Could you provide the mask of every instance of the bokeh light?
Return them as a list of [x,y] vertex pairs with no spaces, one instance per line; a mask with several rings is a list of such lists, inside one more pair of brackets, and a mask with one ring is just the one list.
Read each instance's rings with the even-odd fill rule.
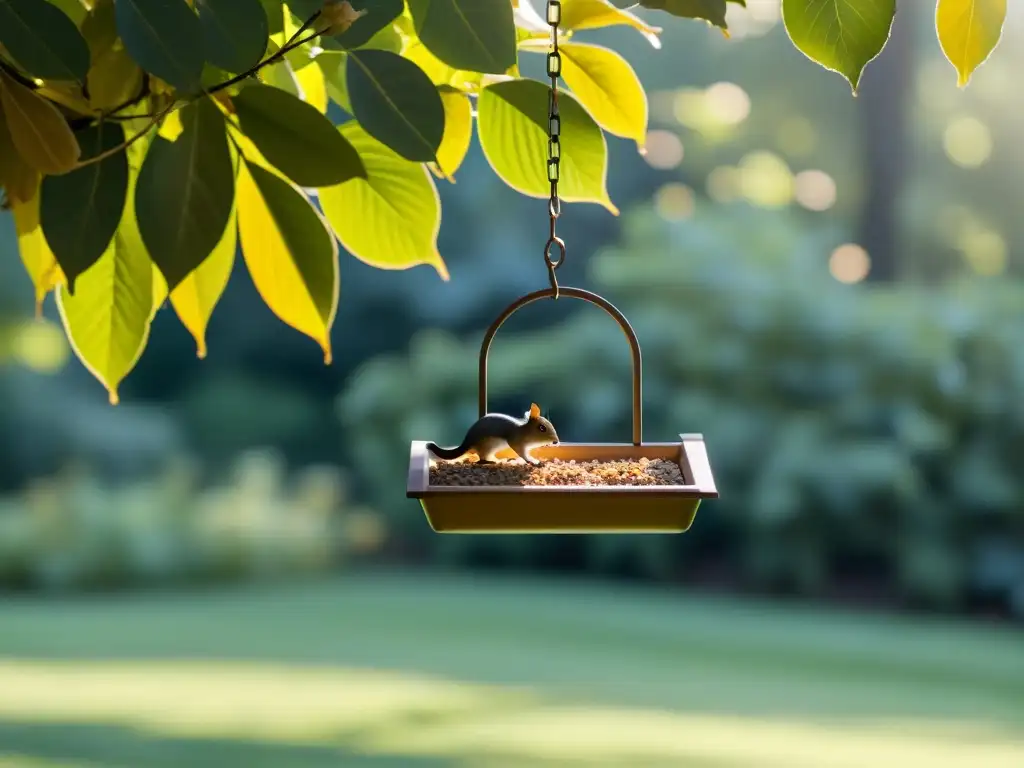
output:
[[738,169],[733,166],[724,165],[717,167],[710,172],[706,181],[706,189],[709,197],[719,203],[726,203],[734,201],[740,197],[740,174]]
[[1002,235],[994,230],[980,227],[969,227],[960,236],[958,245],[970,267],[979,275],[991,277],[1001,274],[1005,271],[1007,263],[1007,244]]
[[836,248],[832,253],[829,260],[829,270],[833,277],[840,282],[851,284],[860,282],[866,278],[870,271],[870,258],[865,248],[853,243],[846,243]]
[[766,207],[780,207],[792,202],[794,191],[794,183],[793,176],[786,162],[776,154],[766,151],[760,150],[749,153],[742,158],[739,164],[741,194],[755,205]]
[[824,171],[812,169],[803,171],[797,174],[794,180],[794,196],[797,202],[805,208],[815,211],[826,211],[835,204],[837,193],[836,184],[832,177]]
[[977,118],[965,116],[954,119],[948,125],[943,136],[943,144],[946,155],[956,165],[966,168],[977,168],[989,160],[992,150],[992,139],[988,127]]
[[812,122],[801,116],[792,116],[783,120],[779,125],[776,136],[776,144],[782,152],[793,157],[804,157],[814,152],[818,144],[818,136],[817,131]]
[[680,137],[671,131],[657,129],[649,131],[647,135],[643,157],[650,166],[660,170],[670,170],[679,166],[684,156],[684,149]]
[[735,83],[727,82],[718,82],[708,87],[705,93],[705,103],[709,116],[720,125],[736,125],[745,120],[750,114],[751,103],[748,95],[744,89]]
[[693,214],[695,201],[693,190],[687,185],[676,182],[671,182],[662,186],[655,194],[655,207],[659,215],[664,219],[670,221],[676,221],[688,218]]
[[70,349],[62,329],[47,320],[40,319],[22,323],[14,331],[11,341],[11,356],[15,362],[38,373],[50,374],[60,370],[68,363]]

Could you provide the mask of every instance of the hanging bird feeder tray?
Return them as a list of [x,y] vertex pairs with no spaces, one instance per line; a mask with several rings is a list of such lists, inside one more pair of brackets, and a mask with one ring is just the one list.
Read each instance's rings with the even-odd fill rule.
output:
[[[578,288],[554,287],[526,295],[509,306],[488,329],[482,344],[479,362],[479,416],[487,414],[488,354],[494,335],[507,318],[524,306],[542,298],[564,296],[580,299],[602,308],[617,321],[631,346],[633,375],[632,388],[633,431],[631,444],[561,443],[534,449],[531,456],[542,461],[560,459],[564,461],[665,460],[677,464],[684,483],[676,485],[487,485],[454,486],[430,484],[430,468],[435,460],[428,450],[426,441],[414,441],[411,448],[407,496],[419,500],[430,526],[438,533],[683,533],[691,526],[701,500],[719,497],[701,434],[684,434],[674,443],[644,443],[642,439],[642,365],[640,345],[632,328],[622,313],[602,296]],[[513,451],[498,453],[498,458],[515,458]]]

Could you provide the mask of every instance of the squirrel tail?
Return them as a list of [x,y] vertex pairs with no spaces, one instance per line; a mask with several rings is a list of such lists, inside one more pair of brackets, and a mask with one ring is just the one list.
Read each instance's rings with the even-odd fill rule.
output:
[[452,460],[460,458],[470,449],[464,444],[457,447],[448,449],[440,447],[436,443],[430,442],[425,447],[436,456],[445,460]]

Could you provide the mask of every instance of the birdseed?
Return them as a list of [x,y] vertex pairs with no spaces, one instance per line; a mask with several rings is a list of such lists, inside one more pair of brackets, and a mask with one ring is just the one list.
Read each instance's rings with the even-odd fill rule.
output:
[[541,462],[540,466],[532,466],[520,459],[504,460],[486,466],[463,458],[452,461],[432,460],[429,472],[429,484],[433,486],[671,486],[686,485],[678,464],[670,460],[641,458],[633,460],[587,460],[583,461],[555,459]]

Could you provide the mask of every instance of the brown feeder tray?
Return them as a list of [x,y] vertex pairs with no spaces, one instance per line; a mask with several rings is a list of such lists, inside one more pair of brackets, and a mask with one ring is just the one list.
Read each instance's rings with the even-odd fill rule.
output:
[[[535,449],[531,455],[538,460],[591,461],[662,459],[678,463],[685,485],[543,486],[443,486],[430,484],[430,466],[434,460],[423,441],[412,442],[406,497],[418,499],[433,530],[440,533],[681,533],[690,528],[701,500],[718,497],[702,434],[683,434],[679,443],[642,443],[642,367],[639,343],[626,318],[610,302],[583,289],[560,288],[557,295],[581,299],[601,307],[618,322],[630,343],[633,367],[633,444],[558,444]],[[479,415],[487,414],[487,361],[491,340],[502,323],[519,308],[542,298],[555,296],[555,289],[546,289],[527,295],[508,307],[489,329],[482,344],[479,367]],[[504,451],[497,458],[514,458],[514,452]]]

